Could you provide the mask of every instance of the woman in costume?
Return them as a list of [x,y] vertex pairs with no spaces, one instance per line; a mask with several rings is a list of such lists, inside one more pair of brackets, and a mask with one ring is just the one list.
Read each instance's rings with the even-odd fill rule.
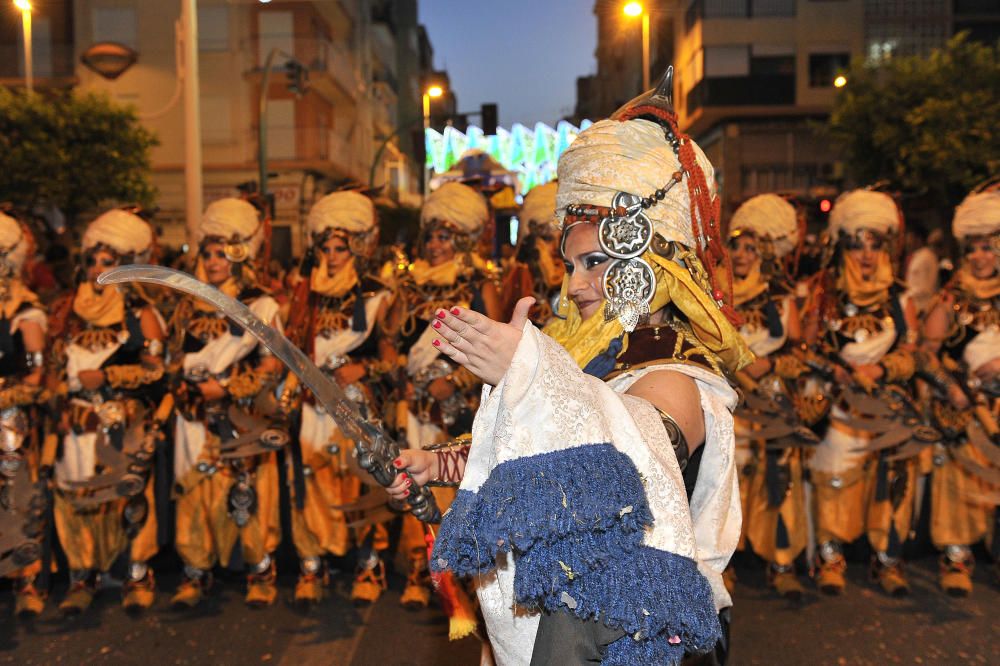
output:
[[[174,469],[176,505],[176,547],[184,565],[184,578],[172,599],[172,606],[185,609],[199,604],[212,580],[212,567],[241,562],[250,570],[245,601],[252,606],[270,605],[276,600],[276,570],[272,555],[280,542],[278,470],[274,451],[244,456],[234,449],[241,434],[232,420],[234,412],[240,420],[254,417],[254,399],[272,389],[283,366],[252,337],[231,323],[211,306],[189,297],[180,302],[173,316],[171,358],[177,360],[180,385],[174,447]],[[257,286],[251,264],[264,240],[264,226],[255,207],[243,199],[227,198],[213,202],[206,209],[198,228],[197,277],[246,304],[263,321],[280,329],[277,301]],[[233,553],[238,539],[242,552]]]
[[542,326],[550,320],[559,295],[565,271],[559,252],[559,234],[555,211],[557,182],[550,182],[535,187],[526,194],[518,219],[520,223],[518,243],[513,261],[507,270],[503,280],[504,319],[509,319],[515,304],[521,297],[532,296],[536,299],[531,314],[532,322]]
[[[794,294],[784,287],[785,262],[798,246],[800,227],[797,212],[792,204],[776,194],[761,194],[743,203],[733,215],[730,225],[729,250],[732,264],[734,305],[743,322],[739,332],[756,358],[739,376],[744,389],[765,396],[778,396],[790,401],[797,392],[787,385],[789,378],[783,377],[783,353],[800,339],[800,318]],[[805,549],[808,536],[804,490],[802,448],[791,445],[779,448],[754,438],[752,421],[739,416],[743,409],[737,411],[736,428],[737,462],[743,506],[743,532],[754,551],[768,563],[768,582],[782,597],[799,598],[803,591],[795,572],[795,560]]]
[[[932,354],[942,353],[941,367],[934,370],[929,382],[939,391],[933,403],[937,420],[946,435],[947,449],[935,456],[931,482],[931,535],[934,545],[942,551],[939,578],[942,589],[954,596],[966,596],[971,592],[974,557],[970,547],[984,540],[994,562],[1000,561],[1000,536],[997,529],[1000,513],[995,507],[1000,490],[997,456],[988,456],[1000,439],[997,424],[1000,413],[1000,187],[996,186],[969,195],[955,211],[952,229],[962,251],[962,261],[953,278],[925,321],[923,347]],[[960,391],[956,381],[967,387]]]
[[[669,75],[657,90],[582,132],[560,159],[558,205],[567,274],[556,320],[543,334],[526,322],[530,299],[521,300],[509,325],[459,307],[439,313],[439,349],[481,377],[487,385],[474,427],[471,449],[440,451],[433,456],[404,452],[399,462],[417,482],[461,480],[460,491],[440,529],[431,566],[473,577],[498,663],[679,663],[686,653],[703,653],[724,644],[720,620],[732,602],[721,577],[740,535],[740,502],[734,463],[733,412],[737,397],[726,378],[753,359],[727,315],[715,268],[723,260],[712,166],[693,140],[679,133],[669,98]],[[390,492],[405,497],[407,481],[402,477]]]
[[[363,412],[374,416],[378,411],[372,400],[371,381],[384,368],[380,360],[384,346],[377,323],[384,318],[391,294],[387,286],[365,270],[378,236],[375,207],[370,198],[354,190],[330,193],[314,204],[307,218],[311,244],[301,270],[301,290],[307,294],[297,300],[289,325],[289,334],[301,342],[316,364],[340,384]],[[352,540],[344,513],[330,507],[347,504],[359,498],[360,480],[348,467],[348,458],[354,450],[353,443],[342,434],[333,419],[318,406],[308,390],[302,402],[298,448],[289,459],[291,463],[292,533],[301,568],[294,599],[300,603],[316,603],[322,598],[326,577],[323,555],[345,556]],[[363,602],[375,601],[383,589],[384,571],[363,567],[351,598]],[[367,526],[358,538],[372,552],[361,554],[364,562],[388,548],[388,534],[382,525]],[[295,396],[297,382],[289,376],[284,395]]]
[[[890,385],[906,395],[915,367],[913,353],[919,333],[914,306],[895,282],[891,254],[894,243],[900,240],[901,215],[893,199],[885,193],[856,189],[838,197],[831,212],[829,233],[835,245],[835,282],[823,297],[818,344],[819,352],[833,362],[835,383],[840,386],[852,384],[869,390]],[[839,405],[831,411],[831,421],[809,464],[816,495],[817,585],[828,594],[840,594],[845,584],[843,546],[866,534],[873,550],[872,577],[887,594],[899,597],[910,589],[902,567],[901,547],[910,531],[916,470],[912,459],[888,461],[892,450],[869,453],[863,450],[875,435],[847,424],[848,415]]]
[[[455,304],[498,318],[502,315],[499,294],[491,279],[474,266],[471,253],[489,218],[489,208],[483,196],[470,187],[459,183],[446,183],[428,196],[421,210],[420,257],[399,277],[396,299],[386,320],[386,330],[396,336],[399,352],[406,355],[406,371],[408,378],[408,412],[398,421],[405,421],[406,442],[411,449],[423,449],[470,432],[479,383],[473,375],[445,356],[432,344],[437,335],[431,325],[436,311]],[[424,526],[411,516],[405,516],[400,550],[408,559],[410,574],[401,601],[408,608],[422,608],[428,605],[431,595]],[[438,502],[446,506],[454,493],[447,490],[437,490]]]
[[82,243],[83,275],[73,295],[53,307],[52,345],[57,371],[66,394],[58,425],[62,440],[55,471],[54,515],[57,533],[70,568],[70,589],[58,609],[66,615],[86,611],[98,589],[100,580],[123,551],[129,555],[128,578],[123,589],[123,605],[130,610],[141,610],[153,605],[155,590],[152,570],[147,564],[158,548],[153,482],[142,479],[146,487],[125,500],[101,479],[121,479],[130,465],[122,453],[137,451],[146,413],[156,409],[162,395],[164,322],[153,304],[137,287],[99,286],[95,280],[103,272],[121,264],[149,262],[155,239],[150,225],[136,215],[122,210],[112,210],[95,219],[86,229]]
[[[28,507],[11,505],[5,498],[24,496],[20,485],[37,483],[43,463],[51,466],[52,460],[42,461],[42,448],[38,443],[37,416],[43,378],[47,315],[37,296],[25,286],[22,276],[24,264],[32,250],[33,242],[30,232],[13,217],[0,213],[0,478],[0,492],[5,499],[0,508],[0,517],[12,521],[1,531],[7,534],[10,530],[19,529],[23,514]],[[18,616],[36,617],[43,609],[47,591],[36,582],[41,572],[41,559],[7,574],[14,580],[16,598],[15,611]]]

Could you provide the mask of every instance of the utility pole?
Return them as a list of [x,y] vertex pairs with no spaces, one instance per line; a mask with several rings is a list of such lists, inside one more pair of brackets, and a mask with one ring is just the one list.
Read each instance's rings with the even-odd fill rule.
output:
[[201,137],[197,15],[197,0],[182,0],[183,60],[185,127],[185,205],[187,240],[190,248],[194,247],[198,227],[203,207],[202,153]]

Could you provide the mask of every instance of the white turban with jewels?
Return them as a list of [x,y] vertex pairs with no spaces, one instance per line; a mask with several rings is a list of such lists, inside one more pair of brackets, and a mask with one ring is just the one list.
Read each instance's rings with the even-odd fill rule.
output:
[[559,225],[556,216],[556,195],[558,187],[557,182],[550,182],[532,188],[526,195],[518,218],[526,231],[532,223],[540,230],[546,227],[551,231],[555,231]]
[[111,248],[121,256],[132,255],[137,263],[147,260],[154,240],[153,230],[147,222],[135,214],[119,209],[115,209],[106,212],[98,217],[89,224],[83,235],[82,244],[84,251],[90,250],[98,245],[103,245]]
[[364,234],[370,232],[375,225],[376,213],[374,204],[370,198],[356,191],[340,191],[328,194],[315,203],[310,210],[307,219],[308,230],[313,237],[317,236],[329,229],[336,229],[352,234]]
[[213,202],[206,208],[198,228],[197,239],[200,244],[205,237],[218,237],[227,242],[245,243],[249,251],[249,257],[255,257],[263,241],[263,229],[257,209],[247,201],[235,198],[224,198]]
[[971,194],[956,208],[953,220],[953,232],[955,237],[960,240],[973,236],[987,236],[1000,232],[1000,189]]
[[775,255],[779,259],[785,256],[795,248],[799,240],[799,226],[796,211],[793,205],[779,195],[767,193],[755,196],[743,203],[733,215],[730,224],[731,232],[748,231],[761,238],[767,238],[772,242]]
[[831,211],[829,222],[830,232],[835,235],[843,233],[851,236],[864,229],[887,235],[898,233],[900,229],[900,221],[899,212],[895,202],[891,196],[885,193],[862,189],[858,189],[841,194],[836,200]]
[[0,212],[0,252],[4,252],[2,260],[9,268],[11,272],[15,274],[19,272],[25,262],[30,244],[30,239],[18,221],[12,217]]
[[[665,137],[663,128],[650,120],[635,119],[624,122],[607,119],[597,122],[579,134],[559,159],[558,170],[557,217],[562,224],[568,205],[580,204],[610,207],[615,193],[622,192],[647,198],[670,182],[674,173],[681,169],[680,161]],[[657,202],[645,211],[654,226],[655,231],[668,241],[676,241],[690,248],[696,247],[691,221],[690,198],[687,183],[682,181],[674,185],[663,200]],[[710,191],[715,192],[714,169],[700,148],[692,142],[697,162],[703,171]]]
[[442,185],[428,195],[421,210],[420,222],[422,229],[433,221],[446,224],[465,234],[476,236],[482,231],[489,217],[489,210],[485,198],[473,188],[457,182],[450,182]]

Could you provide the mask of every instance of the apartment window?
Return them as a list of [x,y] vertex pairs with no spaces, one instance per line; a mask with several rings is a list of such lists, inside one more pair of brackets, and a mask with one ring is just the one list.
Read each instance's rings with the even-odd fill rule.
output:
[[229,51],[229,8],[224,5],[210,5],[198,7],[198,34],[199,50],[204,51]]
[[796,14],[796,4],[795,0],[751,0],[750,5],[751,8],[750,15],[754,17],[794,17]]
[[831,87],[836,76],[848,67],[850,59],[850,53],[829,53],[825,54],[809,54],[809,79],[810,87],[818,88]]
[[704,0],[704,18],[744,18],[749,16],[749,4],[748,0]]
[[794,45],[753,45],[751,52],[750,69],[750,76],[795,76],[795,64]]
[[92,24],[93,42],[111,41],[127,46],[133,49],[137,49],[137,29],[136,12],[134,8],[122,7],[97,7],[92,10]]
[[750,51],[747,45],[732,45],[728,46],[709,46],[704,48],[704,74],[706,78],[737,77],[747,76],[750,72]]
[[[294,53],[294,19],[292,11],[261,11],[258,16],[259,51],[258,55],[261,68],[271,50],[275,48],[289,54]],[[288,58],[279,54],[272,63],[274,68],[284,67]]]

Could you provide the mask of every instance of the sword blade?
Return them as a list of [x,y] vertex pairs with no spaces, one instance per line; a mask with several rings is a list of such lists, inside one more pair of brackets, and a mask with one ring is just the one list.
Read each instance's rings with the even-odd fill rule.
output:
[[[105,272],[97,279],[101,285],[141,282],[163,286],[191,295],[210,304],[249,333],[288,367],[314,395],[344,434],[358,445],[361,465],[383,486],[389,486],[399,471],[390,462],[398,456],[400,448],[390,435],[379,426],[364,419],[338,384],[330,379],[297,347],[278,331],[261,320],[246,305],[188,274],[164,267],[137,264],[118,267]],[[439,522],[440,512],[429,489],[414,485],[407,499],[415,516],[428,522]]]

